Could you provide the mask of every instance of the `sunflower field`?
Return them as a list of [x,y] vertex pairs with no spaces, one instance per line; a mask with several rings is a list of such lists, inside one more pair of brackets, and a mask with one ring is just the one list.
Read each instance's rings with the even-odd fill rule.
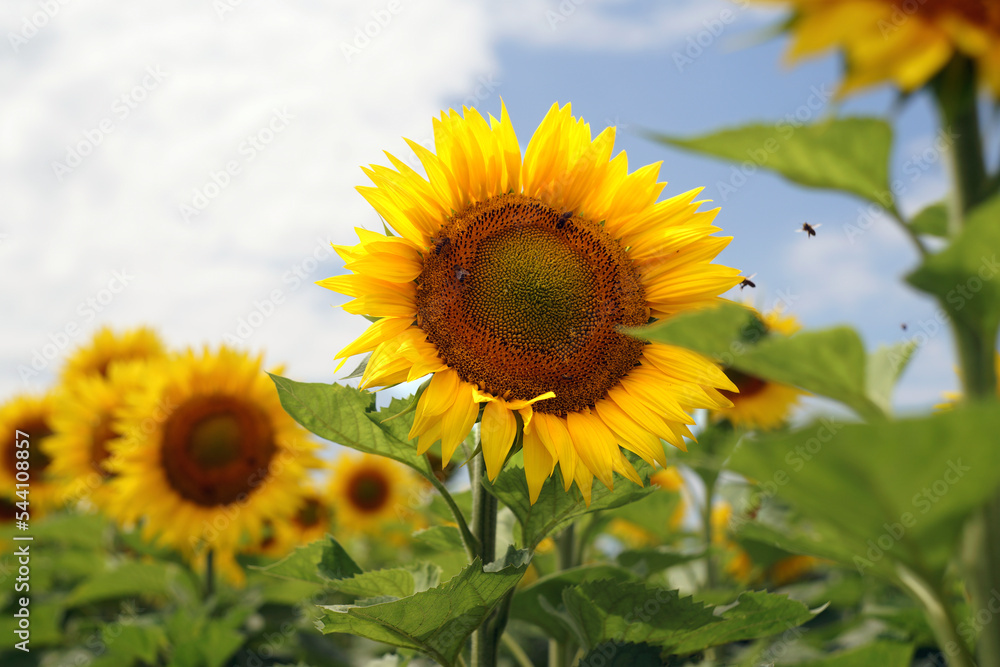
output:
[[[773,20],[728,58],[780,39],[790,64],[833,53],[839,60],[833,109],[805,122],[743,124],[691,136],[660,127],[632,130],[664,155],[696,154],[814,191],[817,219],[796,221],[796,241],[810,249],[836,233],[817,221],[830,193],[859,201],[893,229],[910,254],[901,282],[933,306],[933,331],[869,348],[855,323],[807,328],[787,298],[765,308],[755,296],[759,274],[727,264],[726,215],[740,216],[740,200],[718,208],[702,187],[682,191],[664,183],[660,163],[630,165],[615,124],[595,129],[566,101],[553,102],[527,137],[509,97],[492,114],[474,104],[455,105],[424,123],[429,142],[405,139],[406,154],[367,146],[358,193],[372,211],[332,243],[331,277],[292,267],[286,292],[274,289],[235,330],[198,345],[173,345],[164,325],[113,326],[103,317],[53,363],[43,387],[9,393],[0,404],[0,660],[3,667],[629,667],[633,666],[1000,667],[1000,263],[1000,167],[994,159],[1000,92],[1000,3],[993,0],[739,0],[732,11],[771,8]],[[902,203],[910,186],[893,167],[894,138],[913,99],[930,100],[946,183],[940,200],[910,214]],[[245,341],[271,318],[284,321],[290,351],[326,336],[277,306],[306,281],[307,300],[340,306],[359,326],[334,355],[291,366]],[[947,331],[958,391],[936,390],[936,405],[901,412],[893,393],[924,344]],[[341,51],[346,61],[377,55],[373,40],[405,17],[405,5],[390,1]],[[894,109],[883,116],[840,113],[840,106],[874,89],[891,91]],[[247,160],[210,173],[218,195],[267,148],[263,131],[247,138]],[[188,298],[216,289],[239,299],[240,282],[219,269]],[[553,30],[586,9],[585,0],[566,0],[545,14]],[[298,120],[278,110],[265,126],[273,137]],[[849,241],[869,232],[869,217],[842,226]],[[701,56],[690,49],[673,52],[679,72]],[[181,217],[208,209],[206,185]],[[197,323],[196,306],[187,302],[169,314]],[[12,31],[15,54],[34,36]],[[723,200],[742,185],[719,181]],[[256,248],[252,262],[267,265],[267,249]],[[222,2],[219,19],[244,7]],[[21,382],[39,369],[20,364]],[[101,312],[100,298],[77,312]]]

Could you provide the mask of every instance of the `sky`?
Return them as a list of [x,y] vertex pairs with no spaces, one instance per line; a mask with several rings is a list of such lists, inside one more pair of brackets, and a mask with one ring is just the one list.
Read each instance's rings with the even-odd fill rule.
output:
[[[934,145],[935,117],[928,100],[919,95],[902,103],[886,88],[840,102],[832,98],[841,66],[833,56],[789,68],[783,57],[786,41],[767,36],[783,14],[724,0],[515,0],[508,2],[460,0],[175,0],[169,3],[71,2],[60,0],[7,0],[0,13],[0,267],[3,336],[0,342],[0,399],[51,387],[64,358],[101,327],[153,326],[174,347],[229,344],[264,354],[266,362],[298,380],[334,381],[334,354],[364,330],[368,322],[338,309],[347,299],[312,284],[344,270],[329,244],[354,244],[354,227],[381,229],[381,220],[353,188],[367,184],[360,165],[387,164],[384,149],[417,166],[401,136],[431,145],[431,118],[444,109],[469,105],[498,116],[502,97],[523,148],[552,102],[567,103],[598,132],[612,124],[632,169],[660,160],[665,198],[697,187],[722,210],[715,223],[734,239],[717,261],[755,275],[754,302],[766,309],[779,300],[809,328],[848,324],[858,328],[868,347],[914,339],[922,345],[899,387],[895,403],[902,412],[927,408],[957,385],[950,336],[934,319],[935,305],[900,281],[917,263],[916,253],[888,219],[877,218],[854,235],[864,204],[847,196],[797,187],[762,171],[733,182],[733,165],[654,144],[643,136],[646,130],[687,136],[751,122],[774,123],[789,117],[812,123],[834,114],[891,116],[896,132],[892,166],[897,174],[925,156],[901,199],[907,214],[943,197],[947,183]],[[815,239],[794,231],[806,220],[823,225]]]

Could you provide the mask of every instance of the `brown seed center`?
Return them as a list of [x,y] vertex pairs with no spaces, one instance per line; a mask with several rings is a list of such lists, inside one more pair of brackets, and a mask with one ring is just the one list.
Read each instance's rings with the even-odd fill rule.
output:
[[267,478],[269,464],[276,451],[273,429],[267,416],[257,406],[229,396],[194,396],[171,414],[164,427],[161,451],[162,463],[169,483],[182,497],[196,504],[208,507],[227,505],[249,494]]
[[417,293],[418,322],[445,362],[464,379],[493,394],[514,399],[530,399],[552,390],[557,397],[536,403],[536,410],[558,414],[590,407],[638,363],[644,343],[619,333],[616,327],[646,324],[649,314],[640,280],[625,250],[598,223],[561,212],[537,200],[517,194],[506,194],[475,204],[448,221],[425,258]]

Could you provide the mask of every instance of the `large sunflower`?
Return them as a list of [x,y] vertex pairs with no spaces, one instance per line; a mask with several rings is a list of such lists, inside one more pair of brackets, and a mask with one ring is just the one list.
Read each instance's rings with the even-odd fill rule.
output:
[[[3,436],[0,446],[0,495],[14,502],[28,501],[29,518],[35,519],[58,504],[58,489],[49,479],[51,461],[46,452],[48,441],[53,433],[52,417],[54,404],[53,398],[51,394],[42,396],[21,395],[0,406],[0,432]],[[18,431],[28,436],[14,436]],[[18,446],[25,441],[29,444],[24,447]],[[27,486],[17,487],[19,483]]]
[[993,0],[913,0],[909,2],[894,0],[756,0],[761,2],[789,4],[795,11],[789,28],[794,36],[788,57],[798,59],[838,47],[844,51],[847,71],[842,90],[846,92],[888,81],[895,82],[903,91],[912,91],[923,86],[958,53],[976,61],[982,80],[1000,97],[1000,5]]
[[489,479],[495,479],[512,447],[520,423],[524,425],[524,465],[533,501],[558,462],[567,489],[575,480],[588,501],[594,475],[610,488],[614,470],[639,483],[640,478],[619,448],[619,444],[650,462],[666,463],[661,438],[682,449],[692,409],[730,405],[715,387],[736,389],[713,363],[684,349],[643,342],[618,332],[620,326],[635,326],[711,303],[740,280],[737,270],[710,264],[730,239],[711,237],[716,210],[698,213],[697,189],[657,203],[663,184],[657,182],[658,164],[629,173],[624,152],[613,157],[614,127],[592,139],[589,125],[571,115],[570,106],[553,105],[528,145],[523,160],[507,111],[487,121],[475,109],[446,113],[434,122],[436,154],[410,141],[427,175],[426,179],[394,156],[387,155],[395,169],[375,165],[365,171],[376,185],[358,189],[400,236],[390,236],[359,229],[360,244],[337,248],[352,274],[330,278],[319,284],[356,298],[343,307],[349,312],[379,318],[359,339],[340,352],[338,358],[372,351],[362,382],[365,387],[384,386],[434,373],[418,403],[411,433],[421,453],[440,440],[445,464],[481,414],[482,449]]
[[570,106],[553,105],[528,145],[523,159],[507,112],[487,122],[476,110],[452,111],[433,122],[437,154],[409,141],[427,173],[426,179],[389,154],[394,169],[376,166],[365,170],[376,186],[358,188],[400,237],[359,230],[360,245],[337,248],[352,274],[328,279],[319,284],[357,298],[343,306],[349,312],[381,318],[337,357],[373,351],[362,380],[363,386],[384,386],[434,373],[418,403],[411,433],[422,453],[440,439],[446,463],[481,413],[482,449],[489,479],[495,479],[512,447],[520,423],[524,425],[524,465],[533,501],[558,461],[567,488],[575,480],[588,501],[594,475],[610,488],[614,470],[639,483],[639,476],[618,447],[623,446],[649,462],[666,463],[660,438],[683,449],[691,409],[729,405],[715,388],[735,388],[710,361],[682,349],[643,342],[619,332],[619,326],[632,326],[716,302],[717,295],[739,282],[738,271],[709,263],[730,239],[711,237],[716,210],[698,213],[697,189],[659,203],[658,164],[629,173],[624,152],[613,157],[614,127],[592,139],[589,125],[571,115]]
[[114,414],[125,404],[126,397],[141,390],[154,371],[145,361],[115,362],[109,367],[106,375],[92,374],[80,374],[66,380],[61,392],[57,395],[51,422],[55,432],[47,441],[45,450],[51,460],[50,471],[54,481],[60,486],[62,499],[71,503],[84,501],[98,507],[105,507],[111,490],[105,483],[112,473],[107,467],[110,442],[120,435]]
[[166,355],[166,348],[154,330],[146,327],[142,327],[117,333],[108,327],[101,327],[88,344],[77,349],[67,360],[62,372],[64,381],[71,381],[80,377],[107,377],[110,367],[116,363],[161,358]]
[[419,487],[407,468],[389,459],[369,454],[358,456],[343,453],[335,462],[325,495],[332,505],[337,527],[348,533],[359,534],[381,534],[387,523],[412,523],[421,500]]
[[187,353],[170,357],[144,390],[129,396],[119,414],[122,437],[110,443],[112,457],[105,466],[116,475],[110,482],[112,499],[106,510],[126,525],[141,521],[144,537],[175,547],[192,558],[202,558],[210,548],[224,557],[236,551],[240,544],[260,541],[264,522],[287,521],[299,505],[308,470],[321,465],[314,455],[315,446],[281,407],[275,389],[262,370],[260,360],[224,346],[217,352]]
[[[713,411],[714,416],[719,419],[727,419],[734,425],[739,427],[772,430],[784,424],[803,392],[797,388],[756,377],[728,367],[725,372],[738,388],[738,392],[722,391],[732,402],[732,406]],[[795,317],[783,315],[779,310],[774,310],[760,317],[760,323],[763,328],[763,335],[781,335],[788,336],[799,330],[801,326]]]

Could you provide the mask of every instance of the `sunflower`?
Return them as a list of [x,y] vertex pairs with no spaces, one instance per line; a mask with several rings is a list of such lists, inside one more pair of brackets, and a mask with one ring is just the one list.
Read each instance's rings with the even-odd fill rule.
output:
[[748,553],[729,536],[729,527],[732,514],[732,507],[727,501],[721,501],[713,506],[710,518],[712,526],[712,538],[713,546],[721,552],[723,559],[725,572],[736,581],[749,582],[754,568],[753,563]]
[[65,382],[81,377],[94,376],[107,377],[109,368],[116,363],[161,358],[167,353],[161,340],[153,329],[142,327],[118,333],[107,327],[102,327],[95,334],[88,345],[81,347],[68,358],[61,374]]
[[107,466],[110,442],[121,435],[115,420],[115,413],[124,405],[126,397],[141,390],[154,370],[144,361],[111,363],[106,374],[75,375],[64,383],[63,389],[56,397],[51,422],[54,428],[54,435],[47,440],[45,451],[52,461],[49,469],[53,479],[60,486],[62,499],[68,503],[82,502],[91,504],[99,508],[106,506],[110,489],[104,482],[112,476]]
[[416,516],[416,510],[421,503],[420,487],[408,469],[389,459],[369,454],[358,456],[343,454],[333,465],[333,471],[325,495],[332,504],[337,527],[347,533],[360,534],[381,534],[387,523],[412,523]]
[[894,82],[904,91],[910,92],[922,87],[957,54],[975,61],[982,81],[1000,98],[1000,5],[990,0],[923,0],[901,3],[896,0],[756,0],[773,4],[777,2],[792,6],[794,14],[789,28],[794,34],[788,58],[795,60],[838,47],[844,52],[847,73],[841,91],[847,92],[888,81]]
[[260,359],[224,346],[215,353],[206,349],[200,355],[191,351],[168,358],[144,389],[126,397],[126,404],[119,412],[121,437],[109,444],[112,456],[105,466],[114,474],[107,511],[125,525],[141,522],[144,538],[172,546],[197,562],[211,549],[224,559],[243,543],[260,541],[265,520],[274,523],[286,522],[299,505],[308,470],[321,465],[314,455],[315,446],[281,407],[275,389],[262,370]]
[[[37,518],[57,505],[59,500],[58,488],[49,480],[50,457],[45,453],[54,430],[52,420],[54,401],[52,394],[42,396],[32,395],[21,395],[0,406],[0,433],[4,434],[0,447],[0,494],[12,502],[28,501],[29,518]],[[24,447],[19,446],[25,442],[29,444]],[[27,485],[19,488],[18,484]]]
[[310,487],[303,494],[298,507],[293,515],[283,522],[269,522],[265,527],[265,535],[257,549],[260,553],[273,557],[282,557],[298,546],[307,544],[323,538],[330,529],[333,515],[333,509],[327,497]]
[[[734,369],[726,368],[725,372],[738,389],[738,393],[724,390],[720,392],[732,401],[731,407],[713,411],[713,416],[718,419],[727,419],[734,425],[739,427],[772,430],[784,424],[790,412],[794,408],[803,392],[790,386],[765,380]],[[779,310],[774,310],[758,318],[763,330],[763,335],[781,335],[788,336],[799,330],[801,326],[795,317],[783,315]]]
[[392,168],[376,166],[364,170],[376,186],[358,189],[399,236],[358,229],[359,245],[336,247],[351,274],[320,281],[320,285],[353,297],[344,310],[378,319],[337,358],[372,352],[362,379],[362,387],[383,387],[433,374],[419,400],[411,433],[421,453],[440,440],[445,464],[478,419],[487,476],[495,480],[523,427],[524,464],[532,502],[558,463],[566,489],[575,481],[589,503],[593,477],[612,488],[614,471],[642,483],[620,446],[648,461],[667,465],[661,439],[684,450],[693,408],[721,408],[731,404],[715,388],[736,389],[706,358],[679,348],[641,341],[618,330],[717,302],[718,295],[741,281],[737,271],[710,263],[730,239],[711,237],[716,210],[698,213],[697,189],[657,203],[664,184],[657,183],[658,163],[629,173],[624,152],[612,157],[615,129],[610,127],[593,140],[589,126],[571,115],[570,106],[553,105],[527,146],[523,159],[507,111],[488,121],[474,109],[445,113],[434,124],[436,154],[410,141],[427,175],[426,179],[391,154]]

